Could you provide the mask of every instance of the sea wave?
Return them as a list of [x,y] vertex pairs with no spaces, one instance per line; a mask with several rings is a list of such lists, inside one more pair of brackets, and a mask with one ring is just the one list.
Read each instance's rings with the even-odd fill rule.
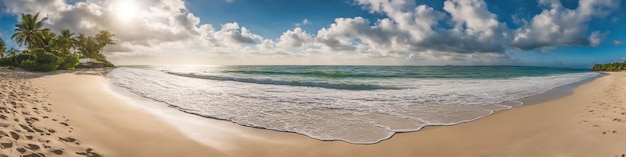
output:
[[269,71],[249,70],[228,70],[222,72],[227,73],[247,74],[266,75],[286,75],[309,76],[317,77],[334,78],[392,78],[405,77],[408,75],[396,74],[386,74],[364,73],[351,72],[333,71],[326,71],[322,70],[306,71],[301,72],[287,71]]
[[[212,74],[205,72],[200,68],[195,70],[196,74],[189,72],[174,74],[170,71],[146,68],[116,68],[108,74],[115,84],[147,98],[166,103],[184,112],[230,121],[241,125],[302,134],[321,140],[339,140],[362,144],[375,143],[388,138],[397,132],[415,131],[429,125],[452,125],[477,119],[491,114],[496,111],[517,106],[522,103],[511,103],[511,101],[545,92],[555,88],[599,76],[599,74],[590,72],[495,79],[415,79],[408,78],[380,79],[379,87],[402,87],[395,90],[382,89],[372,90],[344,90],[329,88],[311,88],[312,81],[308,81],[305,86],[298,86],[289,81],[290,77],[275,77],[271,82],[260,77],[244,75],[236,76],[225,74]],[[318,86],[328,86],[323,84]]]
[[247,83],[263,84],[272,85],[300,86],[305,87],[315,87],[332,89],[351,90],[391,90],[402,89],[397,87],[386,86],[371,84],[338,83],[322,82],[317,82],[307,81],[297,80],[299,81],[291,80],[282,80],[268,79],[246,78],[242,77],[222,76],[213,75],[205,74],[183,73],[170,72],[166,72],[166,73],[179,76],[204,79],[223,81],[231,81]]

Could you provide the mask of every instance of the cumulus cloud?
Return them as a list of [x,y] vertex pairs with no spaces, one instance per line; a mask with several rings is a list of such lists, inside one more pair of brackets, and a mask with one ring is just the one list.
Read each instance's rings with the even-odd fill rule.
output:
[[566,45],[586,45],[597,46],[600,41],[598,37],[599,33],[593,33],[587,38],[588,22],[594,17],[603,17],[618,7],[620,2],[617,0],[580,0],[577,9],[569,9],[563,6],[559,0],[541,0],[540,5],[548,7],[539,14],[533,17],[531,21],[526,25],[515,30],[514,36],[511,45],[513,47],[525,50]]
[[220,46],[227,45],[231,46],[235,46],[243,44],[254,44],[259,40],[263,40],[260,36],[250,33],[250,31],[244,27],[240,27],[238,23],[234,22],[236,23],[229,23],[222,25],[221,29],[220,30],[216,32],[211,34],[208,38],[212,41],[214,45]]
[[289,30],[283,33],[280,37],[278,41],[278,45],[282,47],[300,48],[303,47],[308,46],[313,40],[312,36],[304,31],[300,28],[299,27],[292,30]]
[[[203,24],[200,18],[189,11],[185,0],[138,0],[133,2],[139,4],[135,15],[122,15],[114,9],[116,5],[125,0],[89,0],[70,3],[63,0],[0,0],[7,7],[6,12],[15,14],[40,12],[49,18],[45,25],[56,31],[66,29],[91,35],[101,30],[108,30],[116,34],[117,45],[109,47],[105,50],[109,56],[144,56],[154,52],[173,53],[189,52],[199,54],[222,55],[216,58],[229,58],[263,56],[322,58],[326,60],[343,57],[348,58],[352,61],[359,59],[370,60],[385,58],[405,64],[501,64],[515,62],[509,56],[507,50],[520,50],[547,49],[564,45],[598,46],[608,34],[595,30],[589,30],[588,24],[592,19],[605,17],[617,9],[620,0],[580,0],[577,8],[573,9],[564,7],[559,0],[538,0],[542,11],[530,19],[523,19],[513,15],[518,28],[509,28],[507,24],[498,20],[498,16],[488,10],[488,4],[482,0],[447,0],[443,2],[443,8],[435,8],[425,5],[419,5],[413,0],[353,0],[372,14],[382,14],[384,18],[372,20],[361,17],[345,17],[337,18],[325,27],[309,32],[300,28],[311,23],[307,18],[295,24],[295,28],[284,31],[277,39],[269,39],[253,33],[249,29],[234,22],[219,25]],[[120,16],[131,19],[125,22],[120,21]],[[613,45],[622,45],[623,42],[615,40]],[[235,0],[226,0],[229,4]]]
[[2,0],[2,2],[6,8],[6,11],[13,13],[29,13],[40,12],[45,15],[47,14],[54,13],[64,8],[66,4],[64,0]]
[[598,31],[594,31],[589,37],[589,42],[590,46],[596,47],[596,46],[600,45],[601,41],[609,34],[607,33],[602,33]]
[[624,45],[624,42],[623,41],[615,40],[613,42],[614,47],[615,46],[619,46]]
[[[370,25],[370,21],[360,17],[352,18],[338,18],[330,27],[321,29],[317,34],[316,40],[325,47],[331,50],[355,50],[365,54],[370,53],[376,56],[416,57],[432,53],[423,53],[426,52],[453,53],[504,53],[504,34],[507,30],[503,23],[498,22],[495,15],[487,10],[487,4],[483,1],[471,0],[473,1],[452,0],[446,1],[443,8],[445,12],[437,11],[433,8],[425,5],[416,5],[414,1],[400,0],[357,0],[358,3],[365,6],[373,13],[383,13],[389,17],[381,19]],[[453,28],[445,29],[438,26],[446,23],[451,23]],[[432,55],[428,57],[441,57],[445,59],[445,55]]]
[[[140,11],[133,15],[120,15],[119,11],[114,6],[124,1],[120,0],[84,1],[69,4],[62,0],[29,0],[23,1],[3,0],[8,12],[16,14],[25,13],[35,13],[42,10],[42,15],[49,17],[46,25],[56,31],[63,29],[68,29],[74,32],[80,32],[90,36],[101,30],[108,30],[114,33],[118,44],[107,48],[108,52],[121,52],[165,48],[162,46],[172,46],[176,47],[189,46],[207,46],[224,47],[234,49],[239,49],[241,44],[254,44],[263,39],[259,36],[252,33],[244,27],[240,27],[236,22],[224,24],[219,31],[209,24],[200,24],[200,18],[189,12],[183,0],[144,0],[134,1],[138,8],[132,8]],[[120,16],[129,16],[130,20],[121,22]]]
[[[443,53],[466,54],[488,53],[492,55],[483,55],[501,59],[506,57],[499,57],[509,48],[525,50],[542,49],[566,45],[577,45],[598,46],[608,33],[602,33],[595,31],[589,34],[587,25],[593,17],[604,17],[619,7],[619,0],[580,0],[578,9],[567,9],[557,0],[541,0],[539,5],[547,7],[540,14],[536,15],[529,21],[524,19],[514,18],[517,24],[524,24],[518,28],[508,28],[506,24],[497,20],[497,16],[489,11],[486,2],[482,0],[448,0],[444,2],[443,12],[437,11],[426,5],[416,5],[414,1],[400,0],[357,0],[358,4],[362,5],[372,13],[382,13],[390,17],[378,21],[372,26],[368,25],[370,30],[359,33],[349,33],[345,30],[365,30],[366,26],[353,24],[349,29],[338,27],[346,20],[338,20],[327,29],[336,28],[345,35],[321,41],[340,41],[331,43],[336,46],[346,47],[345,43],[348,39],[363,41],[357,49],[362,52],[374,53],[384,51],[403,52],[412,56],[424,56],[418,54],[438,54]],[[463,54],[456,57],[449,57],[450,55],[432,55],[428,57],[453,58],[463,58]],[[371,40],[367,34],[374,35],[383,40]],[[466,55],[465,59],[480,58],[475,55]],[[451,29],[446,29],[440,25],[449,25]],[[384,30],[384,34],[380,32],[375,30]],[[436,53],[423,53],[425,52],[438,52]]]

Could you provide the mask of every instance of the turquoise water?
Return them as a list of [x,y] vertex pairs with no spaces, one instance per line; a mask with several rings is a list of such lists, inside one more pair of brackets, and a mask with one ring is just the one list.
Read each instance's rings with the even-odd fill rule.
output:
[[217,72],[240,74],[259,75],[290,76],[315,77],[331,79],[357,79],[380,78],[445,78],[468,79],[491,79],[536,76],[544,76],[558,74],[588,72],[589,69],[555,68],[549,67],[534,67],[512,66],[224,66],[218,68]]
[[250,83],[280,85],[314,87],[349,90],[364,90],[397,89],[410,88],[410,86],[399,84],[403,82],[389,82],[390,79],[397,79],[401,80],[412,79],[501,79],[520,77],[547,76],[559,74],[588,72],[590,70],[584,69],[556,68],[542,67],[498,66],[415,66],[232,66],[200,67],[200,70],[192,66],[183,68],[179,67],[172,69],[167,69],[169,74],[205,79],[227,81],[233,81]]
[[375,143],[388,138],[397,132],[416,131],[427,125],[452,125],[477,119],[491,114],[496,111],[524,104],[514,100],[542,93],[554,88],[596,77],[600,74],[583,69],[505,66],[437,66],[431,67],[409,66],[131,66],[117,68],[109,74],[115,84],[145,97],[165,103],[182,111],[207,117],[226,120],[242,125],[281,131],[295,132],[322,140],[341,140],[353,143]]

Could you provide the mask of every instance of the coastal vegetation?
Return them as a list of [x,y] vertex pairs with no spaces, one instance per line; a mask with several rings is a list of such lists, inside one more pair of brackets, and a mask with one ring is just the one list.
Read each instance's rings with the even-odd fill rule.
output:
[[604,64],[595,64],[592,68],[591,70],[594,71],[617,71],[626,70],[626,61],[625,61],[621,63],[617,62]]
[[[20,46],[26,47],[26,49],[19,51],[14,48],[10,48],[7,52],[6,43],[0,38],[0,66],[6,66],[10,69],[17,67],[32,71],[53,71],[58,69],[67,70],[72,70],[78,67],[114,67],[114,65],[106,59],[102,52],[105,46],[117,44],[112,39],[115,35],[104,29],[94,36],[90,36],[80,33],[77,35],[66,28],[57,34],[50,29],[43,27],[44,22],[48,18],[39,19],[39,13],[34,15],[30,14],[22,14],[20,23],[15,25],[15,33],[10,37]],[[83,63],[80,62],[83,58]]]

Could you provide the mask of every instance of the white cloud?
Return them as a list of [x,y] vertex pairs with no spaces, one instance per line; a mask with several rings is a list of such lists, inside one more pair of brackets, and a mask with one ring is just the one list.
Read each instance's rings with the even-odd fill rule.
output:
[[61,0],[49,1],[39,1],[35,0],[25,1],[2,0],[4,4],[10,7],[9,12],[17,14],[22,13],[33,13],[40,10],[45,10],[45,16],[49,17],[46,25],[56,31],[63,29],[69,29],[74,32],[80,32],[91,36],[101,30],[108,30],[114,33],[119,44],[106,48],[108,54],[118,54],[122,52],[133,53],[141,53],[160,52],[173,47],[185,49],[195,49],[234,50],[242,49],[247,44],[255,44],[263,38],[252,33],[244,27],[240,27],[237,23],[227,23],[219,30],[215,30],[211,24],[200,24],[200,18],[189,12],[183,0],[144,0],[134,1],[144,7],[135,8],[142,11],[134,15],[130,15],[133,19],[127,22],[121,21],[117,16],[113,7],[122,0],[85,1],[68,4]]
[[239,46],[243,44],[254,44],[263,39],[260,36],[250,33],[249,30],[244,27],[240,27],[235,21],[234,23],[229,23],[222,25],[220,30],[211,34],[209,34],[208,39],[212,42],[214,46],[231,46],[235,47]]
[[602,33],[598,31],[594,31],[589,37],[590,46],[596,47],[596,46],[600,45],[601,41],[609,34],[607,33]]
[[599,37],[598,37],[599,32],[594,32],[589,38],[590,45],[594,47],[595,47],[599,45],[601,41]]
[[64,8],[65,4],[65,0],[2,0],[2,2],[6,8],[7,13],[8,12],[15,13],[32,13],[41,12],[41,14],[45,15],[49,14],[54,13]]
[[623,41],[615,40],[613,42],[614,47],[615,46],[619,46],[624,45],[624,42]]
[[[329,28],[324,28],[317,33],[317,41],[329,50],[355,50],[363,54],[369,53],[374,56],[409,57],[424,57],[424,55],[442,53],[504,53],[503,34],[507,29],[504,25],[496,20],[494,15],[487,10],[486,3],[482,1],[461,1],[453,0],[444,2],[444,12],[437,11],[430,7],[423,5],[416,6],[413,1],[394,0],[390,1],[384,0],[357,0],[358,3],[367,7],[373,12],[386,14],[389,18],[380,19],[370,26],[369,21],[361,17],[351,18],[338,18]],[[437,25],[451,23],[454,28],[448,29],[441,28]],[[445,57],[450,55],[433,55],[426,57]],[[423,53],[425,52],[436,52],[434,53]],[[446,16],[447,12],[451,17]]]
[[303,21],[295,24],[296,27],[300,27],[311,24],[311,22],[307,19],[305,18]]
[[600,40],[594,36],[586,37],[588,26],[588,22],[594,17],[603,17],[613,10],[617,9],[619,2],[618,0],[580,0],[577,9],[569,9],[564,7],[559,0],[541,0],[540,3],[544,6],[548,6],[548,8],[543,10],[540,14],[536,15],[529,24],[515,30],[515,33],[511,45],[513,47],[525,50],[558,46],[565,45],[589,45],[594,46],[599,44]]
[[[319,60],[355,63],[371,61],[377,64],[385,62],[393,62],[401,64],[501,64],[513,62],[506,49],[522,50],[547,49],[564,45],[577,45],[598,46],[608,34],[597,31],[590,32],[587,25],[592,18],[607,16],[618,7],[619,0],[580,0],[577,9],[570,9],[563,6],[559,0],[540,0],[539,5],[546,8],[531,19],[522,19],[512,14],[516,24],[522,25],[518,28],[509,28],[493,13],[488,10],[488,4],[482,0],[445,0],[441,11],[426,5],[417,5],[414,0],[356,0],[354,2],[373,14],[383,14],[385,18],[373,21],[360,17],[345,17],[337,18],[326,27],[310,33],[300,28],[311,23],[307,18],[295,24],[295,28],[286,31],[276,39],[268,39],[258,35],[236,22],[227,23],[220,25],[202,24],[201,19],[189,11],[184,0],[138,0],[134,2],[142,6],[136,15],[130,15],[128,23],[121,21],[112,6],[123,0],[87,0],[69,4],[62,0],[0,0],[7,8],[7,12],[15,14],[40,12],[49,18],[46,25],[56,31],[67,29],[92,35],[104,29],[114,32],[119,44],[106,48],[107,54],[114,58],[120,58],[134,56],[161,56],[187,54],[223,60],[260,57],[269,60],[285,59],[292,61]],[[622,45],[623,42],[615,40],[613,45]],[[235,0],[226,0],[229,4]]]
[[289,30],[283,33],[280,37],[278,43],[278,45],[282,47],[293,48],[301,48],[307,46],[312,43],[313,39],[313,37],[312,36],[308,34],[300,28],[296,28],[293,30]]

